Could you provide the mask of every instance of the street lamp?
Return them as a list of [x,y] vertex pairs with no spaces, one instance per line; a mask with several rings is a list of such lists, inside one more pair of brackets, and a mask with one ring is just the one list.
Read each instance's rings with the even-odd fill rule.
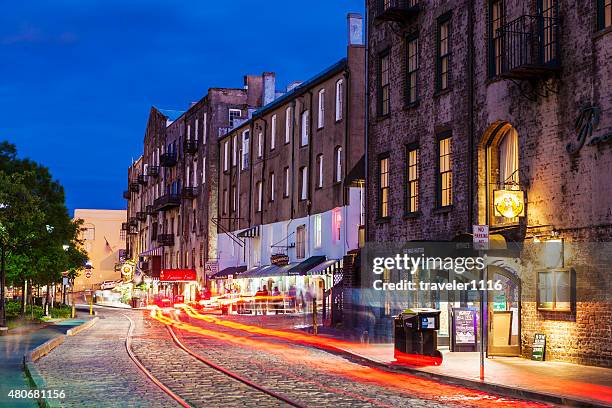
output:
[[[0,240],[0,335],[7,331],[5,309],[5,247],[4,243]],[[8,204],[0,203],[0,209],[3,210],[9,208]],[[0,231],[4,230],[4,227],[0,221]]]

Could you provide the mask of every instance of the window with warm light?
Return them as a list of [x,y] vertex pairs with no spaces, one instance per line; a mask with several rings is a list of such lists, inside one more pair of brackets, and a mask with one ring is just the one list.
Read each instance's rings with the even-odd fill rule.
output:
[[597,9],[598,25],[598,29],[604,29],[612,27],[612,0],[597,0]]
[[519,222],[519,217],[510,213],[521,208],[516,207],[524,204],[520,187],[519,170],[519,142],[517,130],[508,124],[504,124],[491,137],[491,142],[487,148],[487,166],[489,213],[489,221],[491,225],[513,224]]
[[502,40],[503,38],[500,32],[500,29],[504,23],[504,0],[489,0],[489,56],[490,60],[489,65],[489,76],[496,76],[501,73],[502,63]]
[[339,242],[341,239],[342,216],[342,214],[341,209],[338,208],[333,210],[332,214],[333,228],[332,234],[334,241]]
[[418,35],[412,35],[407,40],[407,66],[406,79],[407,83],[406,90],[406,97],[408,104],[413,104],[417,102],[418,98],[418,87],[417,87],[419,64],[419,56]]
[[450,15],[448,14],[438,19],[437,40],[437,54],[436,77],[436,91],[442,91],[448,89],[450,80],[450,57],[451,53],[450,34]]
[[575,288],[573,271],[570,269],[557,269],[553,270],[538,271],[538,297],[537,304],[539,310],[568,312],[572,310],[573,296]]
[[389,183],[389,157],[384,157],[379,160],[379,217],[384,218],[389,216],[389,194],[390,190]]
[[407,193],[407,197],[408,201],[407,210],[408,213],[416,213],[419,209],[419,159],[419,147],[413,146],[408,148],[407,159],[408,170],[407,175],[408,186]]
[[438,165],[437,194],[437,203],[438,207],[447,207],[453,204],[453,192],[452,185],[453,181],[452,172],[452,161],[451,138],[449,133],[439,136],[438,145]]

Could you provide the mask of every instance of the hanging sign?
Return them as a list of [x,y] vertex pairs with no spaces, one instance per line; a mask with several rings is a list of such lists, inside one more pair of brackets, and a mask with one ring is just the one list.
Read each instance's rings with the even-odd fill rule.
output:
[[495,212],[495,216],[509,218],[521,217],[525,216],[525,202],[524,191],[518,190],[495,190],[493,193],[494,197],[493,198]]
[[534,340],[532,348],[532,360],[539,361],[544,361],[545,355],[546,335],[541,333],[535,333]]

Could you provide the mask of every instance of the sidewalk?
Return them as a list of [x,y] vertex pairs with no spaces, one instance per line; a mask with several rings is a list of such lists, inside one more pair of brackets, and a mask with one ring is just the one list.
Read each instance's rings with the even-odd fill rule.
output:
[[[479,353],[442,351],[444,356],[443,363],[439,366],[411,366],[397,363],[394,358],[393,344],[366,344],[348,341],[342,331],[322,327],[319,331],[321,337],[327,337],[345,341],[345,346],[334,346],[342,353],[347,353],[365,363],[396,371],[404,371],[442,381],[457,383],[466,386],[504,393],[509,393],[529,399],[537,398],[559,403],[591,405],[612,407],[612,369],[549,361],[539,362],[517,357],[497,357],[485,359],[485,381],[479,379]],[[223,318],[243,323],[282,330],[294,330],[303,326],[305,320],[303,316],[278,316],[274,315],[260,316],[240,316],[232,315]]]
[[37,407],[36,399],[11,399],[7,396],[10,390],[29,390],[30,388],[23,371],[23,358],[26,353],[51,339],[66,333],[66,331],[83,323],[85,320],[77,319],[62,319],[55,322],[40,324],[37,329],[34,324],[10,330],[5,336],[0,337],[0,371],[0,406],[23,407]]

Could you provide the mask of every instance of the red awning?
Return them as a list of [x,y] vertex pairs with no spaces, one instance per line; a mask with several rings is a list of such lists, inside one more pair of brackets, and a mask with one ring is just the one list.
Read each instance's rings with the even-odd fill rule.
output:
[[193,269],[163,269],[160,271],[159,280],[161,282],[176,282],[197,281],[197,272]]

